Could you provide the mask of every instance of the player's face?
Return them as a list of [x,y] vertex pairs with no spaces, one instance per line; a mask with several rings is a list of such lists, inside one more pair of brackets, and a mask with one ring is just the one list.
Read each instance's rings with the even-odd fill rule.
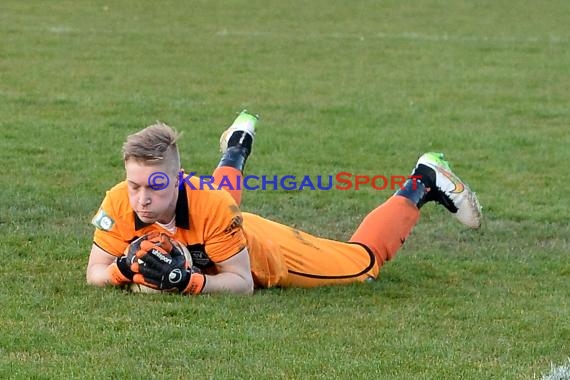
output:
[[174,215],[178,192],[178,179],[177,175],[169,172],[169,166],[165,164],[150,166],[140,162],[130,160],[125,163],[126,175],[130,203],[140,220],[145,223],[153,223],[157,221],[168,224]]

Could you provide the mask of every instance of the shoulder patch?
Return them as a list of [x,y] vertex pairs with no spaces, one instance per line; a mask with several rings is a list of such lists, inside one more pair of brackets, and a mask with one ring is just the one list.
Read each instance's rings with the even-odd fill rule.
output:
[[100,209],[96,215],[93,218],[91,222],[95,227],[101,230],[107,231],[111,230],[115,222],[114,221],[103,209]]

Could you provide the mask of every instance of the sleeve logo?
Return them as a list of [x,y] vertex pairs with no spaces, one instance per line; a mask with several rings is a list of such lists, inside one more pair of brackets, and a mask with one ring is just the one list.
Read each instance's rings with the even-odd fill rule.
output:
[[233,217],[229,225],[224,231],[227,235],[228,234],[237,229],[242,227],[243,221],[243,219],[241,215],[237,215]]
[[104,210],[100,209],[99,211],[92,220],[91,223],[97,228],[101,230],[107,231],[111,230],[115,222],[114,221],[108,214],[106,214]]

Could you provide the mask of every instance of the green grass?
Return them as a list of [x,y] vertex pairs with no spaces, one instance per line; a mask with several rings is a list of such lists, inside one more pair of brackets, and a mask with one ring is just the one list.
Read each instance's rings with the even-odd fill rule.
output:
[[[287,1],[194,1],[48,2],[7,0],[0,5],[0,253],[1,257],[0,326],[0,378],[364,378],[403,379],[531,379],[570,357],[570,281],[568,207],[569,120],[570,4],[565,1]],[[217,162],[217,136],[243,107],[261,114],[262,122],[248,174],[328,175],[341,171],[372,175],[407,174],[422,151],[444,150],[455,171],[472,185],[484,206],[485,220],[481,231],[466,231],[442,209],[427,205],[417,228],[395,260],[384,266],[380,280],[373,284],[317,289],[266,290],[249,297],[215,296],[191,297],[134,295],[85,285],[84,274],[93,231],[89,223],[107,189],[124,177],[119,148],[127,135],[159,119],[182,130],[183,166],[208,175]],[[367,188],[359,191],[260,191],[245,193],[243,208],[322,236],[346,240],[364,215],[392,194]]]

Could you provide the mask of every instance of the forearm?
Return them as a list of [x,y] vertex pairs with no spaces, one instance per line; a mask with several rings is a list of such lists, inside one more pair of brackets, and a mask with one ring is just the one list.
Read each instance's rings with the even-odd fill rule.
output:
[[252,276],[245,276],[243,277],[234,273],[227,272],[214,275],[206,275],[205,286],[201,293],[221,293],[244,294],[252,294],[254,286]]
[[89,266],[88,267],[86,273],[86,279],[88,284],[101,287],[111,284],[111,278],[108,269],[109,265],[105,264],[94,264]]
[[[113,276],[109,269],[111,265],[114,265],[116,270],[116,257],[104,251],[96,245],[93,244],[90,255],[88,264],[86,270],[86,280],[89,285],[92,285],[102,287],[112,283]],[[118,273],[118,270],[114,271]]]

